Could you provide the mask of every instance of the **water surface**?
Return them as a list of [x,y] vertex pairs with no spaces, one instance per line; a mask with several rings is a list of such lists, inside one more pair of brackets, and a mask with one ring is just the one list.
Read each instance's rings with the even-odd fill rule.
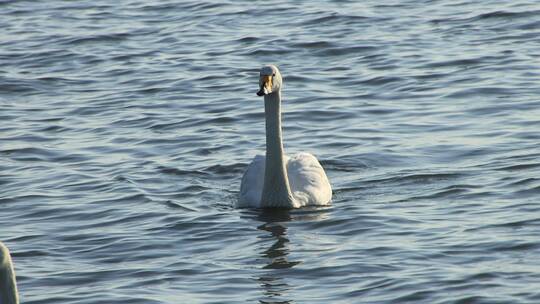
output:
[[[456,1],[443,0],[367,1],[275,2],[230,1],[0,1],[0,237],[13,251],[22,303],[540,303],[540,241],[540,132],[540,5],[535,1]],[[234,209],[243,172],[253,156],[264,151],[264,119],[262,99],[256,97],[259,67],[269,62],[279,66],[284,76],[284,135],[286,152],[308,151],[319,157],[335,189],[332,207],[283,211]]]

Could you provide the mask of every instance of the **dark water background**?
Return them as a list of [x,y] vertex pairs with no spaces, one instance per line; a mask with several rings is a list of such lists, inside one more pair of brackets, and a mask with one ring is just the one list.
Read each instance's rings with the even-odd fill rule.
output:
[[[540,303],[540,3],[534,0],[502,1],[403,0],[399,1],[0,1],[0,238],[12,249],[23,303]],[[241,176],[253,156],[264,149],[263,101],[256,97],[259,68],[266,63],[278,64],[284,76],[284,131],[286,152],[308,151],[319,157],[334,187],[333,204],[330,208],[272,211],[234,209]]]

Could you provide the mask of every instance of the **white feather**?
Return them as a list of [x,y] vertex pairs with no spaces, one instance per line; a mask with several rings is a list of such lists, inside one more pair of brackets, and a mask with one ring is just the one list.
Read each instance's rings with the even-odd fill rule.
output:
[[[331,186],[324,170],[314,155],[308,153],[302,152],[290,158],[286,155],[284,160],[286,164],[287,172],[291,189],[294,199],[294,206],[290,207],[297,208],[307,206],[322,206],[330,204],[332,193]],[[242,179],[239,202],[236,207],[244,207],[259,208],[263,207],[261,203],[262,190],[264,182],[265,162],[265,157],[262,155],[256,155],[246,170]]]
[[15,274],[10,254],[8,248],[0,241],[0,304],[19,304],[18,295]]

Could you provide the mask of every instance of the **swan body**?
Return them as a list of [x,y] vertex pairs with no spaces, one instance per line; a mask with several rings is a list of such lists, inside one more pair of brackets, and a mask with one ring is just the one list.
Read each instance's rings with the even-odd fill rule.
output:
[[314,155],[307,153],[300,153],[292,157],[287,156],[284,152],[282,140],[281,119],[281,92],[282,78],[277,67],[271,65],[261,68],[259,85],[260,89],[257,95],[264,96],[266,125],[266,156],[256,155],[246,170],[242,179],[238,207],[271,208],[297,208],[306,206],[329,205],[332,194],[331,187],[324,170]]
[[[313,154],[305,153],[300,153],[290,158],[285,156],[286,167],[293,198],[291,208],[297,208],[312,205],[326,205],[330,203],[332,192],[329,182],[323,169]],[[261,200],[264,182],[265,158],[263,155],[256,155],[244,174],[242,181],[241,192],[239,207],[248,207],[261,208],[265,207]]]
[[18,304],[19,302],[14,269],[9,251],[7,247],[0,241],[0,304]]

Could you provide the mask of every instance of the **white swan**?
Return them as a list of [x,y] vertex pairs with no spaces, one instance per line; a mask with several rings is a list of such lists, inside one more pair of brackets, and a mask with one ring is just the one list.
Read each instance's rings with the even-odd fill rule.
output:
[[0,304],[18,304],[19,302],[17,289],[14,269],[13,266],[8,248],[0,241]]
[[308,153],[301,153],[291,158],[287,157],[284,153],[282,141],[281,118],[281,96],[282,78],[277,66],[270,65],[261,68],[259,84],[261,89],[257,92],[257,96],[264,96],[266,124],[266,157],[259,155],[255,156],[252,162],[248,167],[242,179],[239,201],[237,207],[273,208],[295,208],[312,205],[329,205],[332,194],[331,186],[325,173],[316,157]]

